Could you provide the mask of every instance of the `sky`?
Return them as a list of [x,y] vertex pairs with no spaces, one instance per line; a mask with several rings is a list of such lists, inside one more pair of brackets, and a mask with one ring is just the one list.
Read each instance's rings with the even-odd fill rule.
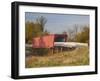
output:
[[81,27],[85,25],[89,25],[90,20],[89,19],[89,15],[80,15],[76,14],[78,15],[72,14],[62,14],[48,13],[39,13],[29,12],[25,12],[25,22],[30,21],[31,22],[35,22],[37,18],[42,16],[46,18],[47,20],[47,21],[45,25],[44,30],[50,31],[49,32],[54,34],[57,33],[63,33],[61,32],[66,31],[67,33],[68,30],[73,28],[75,24],[76,24]]

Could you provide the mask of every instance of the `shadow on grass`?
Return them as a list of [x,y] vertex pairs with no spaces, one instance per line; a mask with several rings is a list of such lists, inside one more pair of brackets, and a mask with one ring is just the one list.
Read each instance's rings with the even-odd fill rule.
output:
[[67,52],[75,50],[76,48],[75,47],[71,48],[65,47],[67,48],[62,47],[64,48],[58,47],[54,47],[56,48],[36,48],[32,49],[34,48],[26,49],[26,56],[44,56],[52,54],[56,54],[62,52],[64,52],[69,51]]

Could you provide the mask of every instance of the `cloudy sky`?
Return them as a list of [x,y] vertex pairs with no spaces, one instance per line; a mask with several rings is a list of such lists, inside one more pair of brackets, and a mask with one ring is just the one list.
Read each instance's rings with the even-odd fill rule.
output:
[[42,16],[46,18],[47,19],[47,23],[45,25],[45,30],[47,30],[52,33],[60,33],[64,31],[68,31],[68,30],[73,28],[75,24],[79,25],[80,26],[89,25],[90,20],[89,19],[89,15],[80,15],[76,14],[78,15],[72,14],[58,14],[44,13],[39,13],[29,12],[25,12],[25,21],[28,22],[26,21],[35,22],[37,18]]

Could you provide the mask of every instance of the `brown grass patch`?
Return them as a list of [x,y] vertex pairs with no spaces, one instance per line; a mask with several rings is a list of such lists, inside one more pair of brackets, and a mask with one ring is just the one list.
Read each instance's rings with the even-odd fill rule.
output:
[[66,51],[58,53],[52,54],[41,56],[37,56],[33,55],[29,56],[26,56],[25,63],[25,67],[27,68],[42,67],[46,67],[50,66],[48,67],[53,66],[76,66],[85,65],[89,65],[89,48],[87,47],[82,47],[80,48],[76,48],[76,49],[72,51],[73,50],[69,51]]

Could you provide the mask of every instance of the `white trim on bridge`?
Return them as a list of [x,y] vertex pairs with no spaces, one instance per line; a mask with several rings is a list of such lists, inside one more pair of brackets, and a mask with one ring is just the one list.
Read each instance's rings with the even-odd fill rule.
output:
[[79,47],[88,46],[88,43],[84,43],[74,42],[54,42],[54,46],[58,46],[67,47]]

